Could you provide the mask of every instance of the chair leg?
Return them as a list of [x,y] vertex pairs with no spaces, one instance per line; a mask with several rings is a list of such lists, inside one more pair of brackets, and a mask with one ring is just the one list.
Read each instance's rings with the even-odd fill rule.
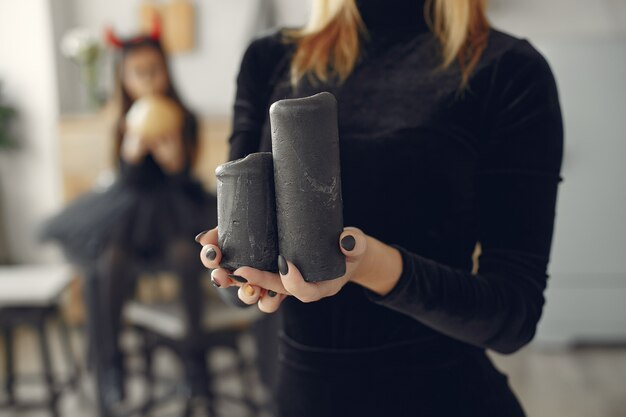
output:
[[240,376],[243,390],[243,395],[242,399],[244,403],[248,406],[251,416],[257,416],[259,412],[253,393],[254,388],[254,383],[250,374],[246,361],[241,352],[237,352],[237,362],[238,372]]
[[208,359],[205,353],[205,362],[204,367],[207,371],[207,381],[205,391],[207,394],[207,410],[208,416],[213,417],[219,416],[218,415],[216,404],[217,395],[216,397],[215,392],[215,388],[214,377],[209,369],[210,365],[210,361]]
[[153,405],[155,397],[155,388],[156,382],[154,372],[154,353],[155,351],[151,337],[145,332],[141,331],[142,341],[142,349],[141,349],[145,367],[144,372],[146,388],[146,398],[140,415],[148,415]]
[[65,357],[66,364],[69,370],[69,377],[68,382],[70,387],[75,390],[77,387],[78,381],[80,378],[80,370],[71,346],[71,338],[68,326],[62,316],[58,313],[58,319],[61,345],[63,350],[63,354]]
[[192,413],[192,402],[190,398],[186,403],[183,410],[182,417],[191,417]]
[[86,337],[87,358],[86,362],[93,373],[95,385],[96,403],[97,417],[110,417],[111,413],[104,395],[103,372],[103,366],[98,351],[101,335],[98,329],[101,322],[99,305],[101,301],[99,295],[98,281],[93,271],[90,271],[85,277],[85,285],[84,290],[87,310]]
[[5,387],[5,391],[7,395],[7,401],[9,405],[15,405],[15,370],[14,357],[13,329],[8,325],[2,328],[2,332],[5,343],[5,366],[6,372]]
[[191,416],[197,407],[200,400],[208,401],[208,373],[206,369],[206,363],[204,351],[198,350],[197,345],[185,346],[180,353],[180,356],[184,370],[184,379],[187,392],[187,399],[183,413],[184,417]]
[[48,389],[50,406],[50,411],[54,417],[59,417],[58,406],[58,394],[55,385],[51,360],[49,340],[47,336],[45,318],[42,317],[37,323],[36,328],[40,348],[40,352],[42,360],[44,378]]

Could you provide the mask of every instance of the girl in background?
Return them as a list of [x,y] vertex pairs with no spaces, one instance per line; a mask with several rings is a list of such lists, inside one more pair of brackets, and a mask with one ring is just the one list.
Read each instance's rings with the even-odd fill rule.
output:
[[[204,271],[189,240],[201,226],[208,222],[216,225],[216,201],[192,176],[191,171],[198,154],[198,127],[196,119],[180,99],[172,82],[165,55],[159,40],[158,25],[151,35],[121,40],[108,30],[107,41],[120,50],[117,96],[120,110],[114,137],[115,161],[118,175],[115,183],[105,190],[88,192],[71,204],[46,224],[43,236],[60,242],[69,259],[86,268],[97,289],[89,307],[97,318],[91,331],[91,357],[102,371],[99,380],[106,402],[113,403],[123,399],[123,360],[118,341],[123,303],[133,294],[138,275],[145,270],[171,270],[180,278],[182,297],[185,301],[190,329],[195,329],[199,324],[202,293],[199,289],[199,280]],[[126,126],[126,115],[136,101],[148,95],[165,96],[178,106],[183,117],[181,127],[150,138],[131,133]]]

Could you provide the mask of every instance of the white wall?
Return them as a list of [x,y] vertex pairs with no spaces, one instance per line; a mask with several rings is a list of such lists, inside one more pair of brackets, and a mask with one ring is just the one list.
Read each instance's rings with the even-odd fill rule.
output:
[[[235,78],[244,48],[252,37],[267,26],[298,26],[307,20],[310,0],[208,0],[196,1],[190,0],[196,7],[197,46],[192,52],[171,56],[172,68],[177,85],[184,99],[198,114],[229,114],[235,94]],[[133,35],[137,29],[139,0],[55,0],[55,5],[62,10],[55,19],[59,38],[66,29],[77,26],[87,27],[100,34],[105,25],[113,25],[120,35]],[[65,63],[64,73],[59,80],[61,91],[61,108],[63,112],[72,112],[81,108],[80,86],[76,83],[78,71]],[[59,55],[60,61],[65,59]]]
[[[305,22],[309,13],[311,0],[189,0],[195,5],[197,12],[197,48],[189,53],[172,57],[172,66],[182,95],[199,114],[229,114],[234,96],[234,82],[243,49],[251,37],[265,26],[298,26]],[[520,36],[528,37],[532,40],[605,35],[626,34],[626,3],[622,0],[524,0],[490,0],[490,17],[497,27]],[[77,26],[87,26],[99,34],[107,23],[113,25],[122,34],[133,34],[137,27],[139,0],[52,0],[55,25],[55,48],[59,63],[60,108],[62,112],[74,112],[85,107],[77,70],[58,53],[58,41],[65,30]]]
[[626,186],[622,183],[626,177],[626,166],[623,161],[626,153],[624,106],[626,102],[626,39],[548,40],[537,45],[549,58],[559,84],[566,136],[562,173],[564,180],[560,186],[548,290],[546,294],[547,303],[537,337],[539,341],[554,343],[577,341],[626,341],[626,224]]
[[491,0],[490,16],[493,24],[500,29],[531,40],[548,59],[555,74],[559,88],[565,128],[565,148],[562,173],[564,180],[560,187],[545,309],[535,340],[543,345],[562,344],[578,341],[624,342],[626,338],[626,260],[626,189],[620,182],[626,175],[623,159],[626,154],[624,107],[626,94],[626,0]]
[[0,185],[5,221],[8,231],[9,246],[14,262],[39,262],[48,257],[40,252],[34,237],[35,230],[40,221],[59,203],[60,185],[56,160],[56,142],[58,101],[53,51],[50,0],[7,1],[1,0],[0,5],[0,80],[2,80],[4,100],[15,107],[19,115],[17,125],[21,148],[11,152],[0,152]]
[[578,38],[622,36],[626,34],[626,2],[621,0],[489,0],[489,13],[492,23],[498,28],[516,35],[533,39],[563,40]]

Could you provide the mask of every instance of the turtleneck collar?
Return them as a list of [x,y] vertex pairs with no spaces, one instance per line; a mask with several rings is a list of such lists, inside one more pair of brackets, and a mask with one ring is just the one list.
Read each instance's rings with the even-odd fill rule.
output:
[[358,9],[370,35],[374,36],[397,33],[422,33],[430,31],[424,17],[424,5],[427,0],[356,0]]

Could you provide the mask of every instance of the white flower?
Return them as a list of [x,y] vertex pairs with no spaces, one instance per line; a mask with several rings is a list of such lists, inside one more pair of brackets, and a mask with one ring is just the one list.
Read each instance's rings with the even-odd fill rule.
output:
[[74,28],[65,33],[61,41],[61,51],[64,56],[79,64],[89,64],[97,60],[101,50],[101,45],[97,36],[89,30],[84,28]]

